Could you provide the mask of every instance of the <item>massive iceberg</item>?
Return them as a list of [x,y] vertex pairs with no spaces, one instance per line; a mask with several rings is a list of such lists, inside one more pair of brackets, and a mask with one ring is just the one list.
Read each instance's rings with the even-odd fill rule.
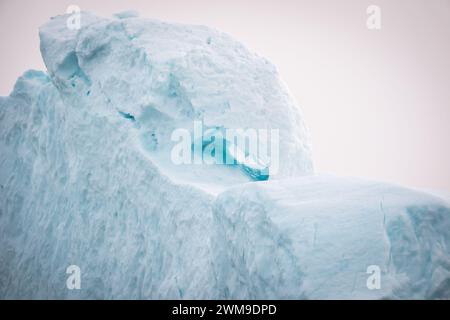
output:
[[[79,31],[67,27],[67,15],[55,17],[40,29],[41,49],[47,72],[27,71],[18,80],[10,97],[0,97],[0,298],[129,299],[247,298],[251,299],[406,298],[450,298],[450,207],[446,201],[417,191],[373,181],[314,174],[308,135],[301,112],[273,65],[227,35],[206,27],[166,23],[125,14],[103,18],[83,12]],[[170,134],[180,127],[192,132],[196,120],[209,130],[260,128],[279,130],[279,170],[258,182],[252,166],[200,165],[175,165],[169,156],[174,144]],[[67,288],[67,268],[72,265],[80,267],[80,290]],[[379,272],[378,285],[371,286],[372,269]]]

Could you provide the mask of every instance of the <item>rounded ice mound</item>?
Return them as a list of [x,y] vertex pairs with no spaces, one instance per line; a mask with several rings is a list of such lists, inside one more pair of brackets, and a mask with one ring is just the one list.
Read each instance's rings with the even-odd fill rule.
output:
[[[170,138],[173,131],[178,128],[185,128],[192,132],[195,121],[200,121],[204,128],[271,130],[279,130],[279,170],[271,178],[313,173],[308,134],[300,109],[293,99],[274,66],[264,58],[251,52],[240,43],[228,35],[206,27],[176,24],[138,18],[134,15],[112,19],[100,18],[88,13],[82,13],[80,30],[69,30],[66,25],[67,15],[54,18],[40,29],[42,55],[54,83],[62,94],[64,102],[74,107],[88,106],[94,112],[132,122],[141,146],[161,168],[167,166],[169,151],[173,144]],[[211,169],[207,174],[200,172],[193,178],[213,176],[216,182],[221,178],[235,176],[234,181],[245,181],[241,174],[220,173]],[[175,168],[166,168],[168,172],[173,172]],[[204,170],[198,168],[187,171]]]

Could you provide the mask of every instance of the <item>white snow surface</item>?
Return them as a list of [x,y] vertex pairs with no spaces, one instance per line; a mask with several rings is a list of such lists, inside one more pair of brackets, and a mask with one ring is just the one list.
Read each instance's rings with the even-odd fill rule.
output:
[[[49,73],[29,70],[18,80],[10,97],[0,97],[0,298],[161,299],[216,298],[283,299],[355,299],[450,298],[450,209],[448,203],[425,193],[374,181],[313,174],[308,135],[301,112],[278,75],[274,66],[227,35],[205,27],[174,24],[138,18],[134,13],[119,14],[110,19],[83,12],[80,31],[69,30],[66,25],[67,16],[55,17],[40,29],[41,51]],[[170,163],[170,134],[174,128],[191,127],[194,120],[201,120],[206,126],[229,128],[274,128],[280,130],[280,173],[264,182],[252,182],[238,170],[226,167],[196,166],[176,166]],[[81,271],[81,290],[67,290],[66,267],[77,264]],[[370,290],[367,286],[367,267],[377,265],[381,271],[380,289]]]

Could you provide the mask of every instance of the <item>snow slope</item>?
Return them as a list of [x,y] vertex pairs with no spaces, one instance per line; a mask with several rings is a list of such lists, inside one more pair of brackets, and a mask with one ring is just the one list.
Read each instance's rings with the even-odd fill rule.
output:
[[[28,71],[18,80],[11,95],[0,100],[0,298],[136,298],[140,299],[216,298],[450,298],[450,208],[443,201],[420,192],[364,180],[313,175],[308,135],[301,113],[271,64],[225,34],[200,26],[188,26],[141,19],[127,13],[108,20],[84,12],[80,31],[66,29],[66,16],[55,17],[40,29],[41,50],[48,72]],[[280,172],[265,182],[252,182],[243,172],[232,167],[199,165],[176,166],[170,162],[171,130],[182,127],[192,130],[193,120],[202,121],[205,126],[223,128],[272,128],[280,130]],[[68,290],[66,268],[73,263],[81,268],[81,290]],[[366,269],[370,264],[381,267],[381,289],[368,290]]]

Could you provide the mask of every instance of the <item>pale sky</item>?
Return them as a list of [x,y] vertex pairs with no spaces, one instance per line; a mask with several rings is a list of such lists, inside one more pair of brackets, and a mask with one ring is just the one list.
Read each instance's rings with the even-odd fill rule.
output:
[[[0,95],[9,95],[17,77],[29,68],[45,70],[39,51],[38,27],[52,16],[63,13],[70,4],[103,16],[131,9],[138,11],[140,16],[169,21],[207,25],[228,33],[244,43],[247,47],[272,61],[279,69],[280,73],[303,110],[312,138],[315,171],[377,179],[416,188],[445,190],[450,193],[450,153],[449,149],[450,125],[450,0],[339,0],[277,0],[222,1],[206,0],[189,1],[183,0],[129,0],[125,1],[101,0],[73,1],[57,0],[0,0],[0,32],[2,43],[0,54]],[[378,5],[381,9],[381,30],[368,30],[366,26],[367,15],[366,10],[369,5]]]

